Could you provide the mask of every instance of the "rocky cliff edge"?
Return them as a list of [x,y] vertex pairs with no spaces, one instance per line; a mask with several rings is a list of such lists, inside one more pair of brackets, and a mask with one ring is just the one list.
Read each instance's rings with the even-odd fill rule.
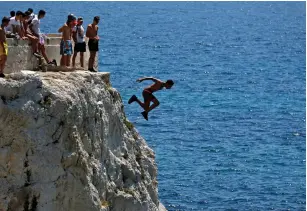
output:
[[41,73],[29,71],[23,71],[9,75],[4,79],[0,79],[0,211],[155,211],[166,209],[158,202],[157,171],[154,152],[150,149],[131,123],[126,119],[120,94],[110,85],[108,73],[91,73],[82,71],[66,73],[60,72],[49,72]]

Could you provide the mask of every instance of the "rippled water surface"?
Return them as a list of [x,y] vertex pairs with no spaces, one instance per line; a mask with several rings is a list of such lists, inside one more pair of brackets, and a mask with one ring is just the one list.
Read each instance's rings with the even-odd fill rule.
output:
[[[127,115],[155,151],[159,170],[159,192],[161,200],[169,210],[294,210],[305,210],[306,197],[305,192],[305,71],[306,60],[305,43],[306,8],[305,2],[95,2],[21,2],[17,3],[1,2],[0,12],[2,16],[14,8],[24,10],[32,6],[36,12],[41,8],[47,10],[47,17],[41,21],[43,32],[55,32],[61,25],[69,12],[83,16],[87,25],[94,15],[100,15],[102,19],[99,32],[101,38],[99,63],[101,71],[111,72],[112,85],[121,92]],[[127,100],[134,93],[141,97],[141,89],[150,83],[139,84],[134,81],[140,76],[154,76],[163,79],[173,79],[175,83],[174,89],[158,92],[156,95],[161,103],[160,107],[151,113],[147,122],[140,115],[141,109],[135,104],[127,105]]]

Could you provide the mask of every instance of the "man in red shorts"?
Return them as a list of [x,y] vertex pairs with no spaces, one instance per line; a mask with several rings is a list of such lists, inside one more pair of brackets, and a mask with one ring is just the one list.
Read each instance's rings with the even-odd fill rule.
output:
[[[141,113],[146,120],[148,121],[148,113],[155,108],[160,104],[156,97],[152,94],[155,92],[164,89],[162,88],[170,89],[174,84],[175,83],[171,80],[166,80],[168,81],[164,82],[158,79],[151,77],[144,77],[146,78],[141,78],[137,80],[137,82],[141,82],[145,80],[151,80],[155,82],[155,83],[149,86],[144,89],[142,94],[144,99],[144,103],[142,102],[134,95],[129,99],[128,104],[130,104],[135,101],[145,110]],[[153,102],[153,103],[151,106],[150,103]]]

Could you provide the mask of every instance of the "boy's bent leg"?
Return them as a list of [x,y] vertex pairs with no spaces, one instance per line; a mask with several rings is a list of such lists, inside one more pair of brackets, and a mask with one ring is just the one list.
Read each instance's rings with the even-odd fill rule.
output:
[[134,95],[128,100],[128,104],[132,104],[130,103],[137,101],[137,99],[136,95]]
[[39,43],[38,46],[39,49],[42,55],[48,64],[49,62],[50,64],[50,61],[47,56],[46,53],[44,45]]
[[149,112],[160,105],[159,101],[155,98],[152,99],[153,104],[148,108],[149,109],[145,111],[148,112]]

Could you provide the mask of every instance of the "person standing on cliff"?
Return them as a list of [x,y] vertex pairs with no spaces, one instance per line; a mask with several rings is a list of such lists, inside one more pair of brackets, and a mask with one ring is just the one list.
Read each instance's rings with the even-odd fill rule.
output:
[[4,73],[3,72],[5,67],[6,59],[7,61],[8,50],[8,46],[6,40],[6,36],[5,27],[7,27],[10,21],[10,19],[6,17],[3,17],[0,29],[0,77],[5,77]]
[[83,18],[81,17],[79,17],[77,21],[77,27],[76,25],[73,29],[73,37],[75,42],[73,58],[72,59],[72,64],[74,68],[75,66],[75,60],[78,52],[80,52],[80,64],[83,69],[84,67],[84,52],[86,52],[85,34],[84,31],[85,31],[82,25],[83,23]]
[[[153,94],[155,92],[164,89],[162,88],[170,89],[174,84],[173,80],[168,80],[165,82],[162,81],[158,79],[151,77],[143,77],[145,78],[140,78],[136,81],[139,82],[141,82],[145,80],[151,80],[155,83],[145,88],[142,93],[144,99],[144,103],[142,102],[134,95],[129,99],[128,104],[132,104],[131,103],[136,101],[144,110],[141,114],[142,114],[144,118],[148,121],[148,113],[155,108],[160,104],[158,100]],[[153,102],[153,103],[151,106],[150,103]]]
[[69,67],[70,65],[71,56],[73,52],[72,45],[72,40],[71,42],[72,36],[72,31],[73,27],[77,24],[76,18],[73,14],[69,14],[66,23],[57,31],[61,33],[62,33],[62,39],[60,45],[60,54],[62,55],[61,60],[61,66],[64,66]]
[[100,18],[99,16],[95,16],[93,20],[93,23],[88,25],[86,33],[86,37],[88,37],[89,38],[88,45],[90,53],[90,57],[88,63],[88,70],[92,72],[98,72],[93,68],[95,62],[96,52],[99,51],[99,46],[98,41],[99,43],[98,28],[97,24],[98,25]]

